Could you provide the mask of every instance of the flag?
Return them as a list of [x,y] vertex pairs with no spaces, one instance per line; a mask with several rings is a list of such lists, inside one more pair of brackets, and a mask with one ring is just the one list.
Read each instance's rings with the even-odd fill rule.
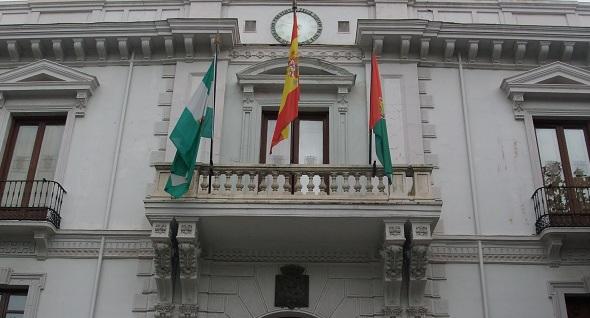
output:
[[208,138],[212,138],[212,126],[214,114],[213,105],[212,90],[214,82],[214,62],[212,62],[201,82],[192,96],[188,104],[184,109],[173,130],[170,135],[170,139],[176,147],[177,151],[170,169],[170,176],[164,190],[175,198],[178,198],[188,191],[193,174],[201,137]]
[[376,56],[373,54],[371,58],[371,77],[370,106],[369,129],[372,129],[375,137],[375,148],[377,157],[384,168],[385,173],[388,177],[390,182],[392,181],[392,173],[393,171],[389,146],[386,122],[384,115],[383,102],[380,78]]
[[270,154],[272,151],[273,147],[281,141],[289,137],[289,129],[290,123],[296,119],[298,115],[298,105],[300,92],[299,85],[298,52],[298,39],[297,20],[295,6],[293,12],[293,24],[288,64],[287,65],[283,91],[277,119],[270,147]]

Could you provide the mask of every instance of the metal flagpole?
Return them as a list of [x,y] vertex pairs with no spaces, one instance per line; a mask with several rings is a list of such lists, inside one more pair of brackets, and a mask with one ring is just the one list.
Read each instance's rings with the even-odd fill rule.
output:
[[210,145],[209,172],[208,189],[208,193],[211,194],[211,191],[213,172],[214,167],[213,162],[213,147],[215,132],[216,97],[217,75],[218,49],[220,38],[219,33],[217,33],[214,38],[215,49],[214,56],[214,73],[213,96],[213,112],[212,121],[211,126],[212,124],[212,130],[211,128],[212,133]]

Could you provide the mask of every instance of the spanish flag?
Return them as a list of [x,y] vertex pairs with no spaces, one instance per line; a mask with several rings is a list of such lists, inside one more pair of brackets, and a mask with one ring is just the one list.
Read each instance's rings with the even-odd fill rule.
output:
[[290,125],[298,116],[298,105],[300,93],[299,82],[298,53],[298,33],[296,11],[295,5],[293,8],[293,24],[291,40],[291,44],[289,52],[289,58],[284,82],[284,86],[276,124],[271,143],[270,151],[271,155],[273,147],[281,141],[288,138]]

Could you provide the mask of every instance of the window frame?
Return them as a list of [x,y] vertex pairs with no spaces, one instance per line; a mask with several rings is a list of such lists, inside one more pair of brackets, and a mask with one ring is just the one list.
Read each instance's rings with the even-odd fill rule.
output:
[[574,178],[565,138],[564,129],[582,129],[584,133],[586,148],[590,159],[590,120],[571,120],[563,119],[565,120],[549,119],[534,119],[535,139],[540,171],[542,171],[542,162],[540,156],[539,143],[537,138],[536,129],[541,128],[555,129],[557,138],[564,179],[566,186],[575,186]]
[[[323,147],[323,161],[321,164],[330,164],[329,151],[330,147],[329,140],[329,111],[319,111],[315,112],[300,112],[292,124],[291,130],[290,147],[291,159],[289,164],[299,164],[299,142],[300,120],[308,120],[321,121],[323,124]],[[278,111],[262,111],[261,124],[260,144],[259,161],[260,164],[266,164],[266,157],[267,149],[266,145],[268,125],[268,120],[276,120],[278,116]]]
[[26,302],[23,310],[17,310],[19,311],[13,310],[9,311],[8,308],[9,301],[11,296],[15,295],[28,297],[28,290],[27,286],[4,286],[0,285],[0,318],[6,318],[7,314],[21,314],[24,316],[26,308]]

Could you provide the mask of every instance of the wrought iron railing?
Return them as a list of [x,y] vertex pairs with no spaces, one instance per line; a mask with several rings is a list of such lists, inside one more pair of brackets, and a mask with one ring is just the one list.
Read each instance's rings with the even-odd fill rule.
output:
[[20,220],[47,221],[53,224],[57,228],[59,228],[61,219],[60,212],[64,195],[66,192],[58,182],[43,179],[45,180],[0,180],[0,220]]
[[[381,167],[374,170],[370,166],[302,165],[275,165],[253,164],[251,165],[216,165],[210,178],[208,166],[197,166],[192,181],[189,191],[184,195],[184,199],[199,198],[217,198],[259,200],[298,200],[320,200],[355,201],[368,199],[372,202],[395,200],[430,200],[434,199],[431,182],[432,167],[425,165],[395,165],[391,186]],[[156,169],[156,179],[154,191],[150,194],[149,198],[154,199],[171,197],[163,190],[170,175],[169,164],[157,164]]]
[[590,187],[586,186],[546,186],[537,189],[534,193],[532,197],[536,219],[535,225],[537,234],[549,227],[571,227],[590,226]]

